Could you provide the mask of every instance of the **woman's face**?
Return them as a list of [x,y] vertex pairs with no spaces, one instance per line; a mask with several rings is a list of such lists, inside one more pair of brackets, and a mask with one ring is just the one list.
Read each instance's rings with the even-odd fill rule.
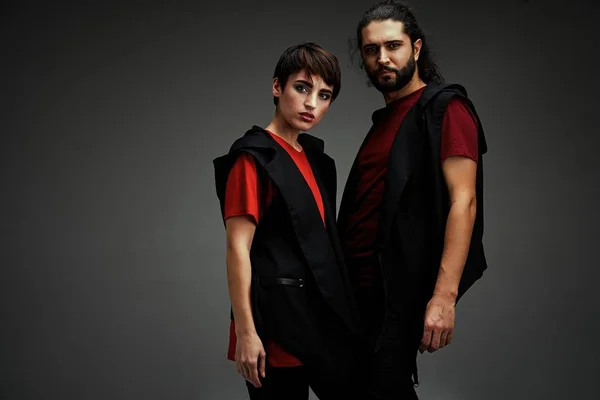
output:
[[282,88],[277,78],[274,79],[273,88],[273,95],[278,97],[278,111],[290,126],[300,131],[307,131],[318,124],[329,108],[332,99],[333,87],[325,83],[321,77],[316,75],[308,76],[303,70],[291,75],[290,75],[286,83],[285,88]]

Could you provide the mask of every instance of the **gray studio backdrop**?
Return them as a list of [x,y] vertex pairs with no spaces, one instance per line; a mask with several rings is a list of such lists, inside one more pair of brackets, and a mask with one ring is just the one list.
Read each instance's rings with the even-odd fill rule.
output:
[[[0,398],[8,400],[51,399],[194,399],[213,400],[246,398],[245,386],[226,357],[229,312],[224,257],[224,234],[213,184],[212,161],[252,124],[265,125],[272,118],[271,75],[277,58],[288,45],[314,40],[338,55],[343,67],[343,88],[327,117],[311,132],[323,138],[338,167],[339,197],[354,156],[369,126],[371,112],[384,104],[380,94],[366,86],[362,72],[349,65],[347,41],[370,1],[269,1],[257,2],[174,3],[112,6],[83,1],[69,6],[16,1],[3,7],[0,28],[2,48],[0,141],[2,167],[0,281]],[[592,398],[596,386],[599,327],[597,305],[599,215],[594,206],[599,201],[598,116],[598,62],[592,51],[598,40],[595,22],[600,7],[590,1],[423,1],[413,2],[421,25],[426,29],[447,80],[465,84],[479,111],[487,132],[490,153],[486,156],[486,245],[490,269],[459,306],[455,339],[448,349],[419,357],[422,384],[417,390],[425,400],[475,400]]]

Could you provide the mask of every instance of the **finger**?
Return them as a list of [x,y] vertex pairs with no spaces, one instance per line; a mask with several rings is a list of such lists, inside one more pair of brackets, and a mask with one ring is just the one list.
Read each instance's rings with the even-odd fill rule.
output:
[[249,369],[249,380],[256,388],[260,388],[262,386],[259,378],[258,371],[258,363],[257,359],[253,359],[248,365]]
[[242,371],[242,375],[246,381],[251,381],[250,374],[250,372],[249,361],[245,361],[241,363]]
[[449,331],[445,330],[441,332],[440,343],[439,347],[442,348],[446,346],[447,344],[447,339]]
[[242,377],[246,380],[247,380],[247,375],[246,368],[244,363],[240,362],[240,373]]
[[428,351],[431,353],[436,351],[439,347],[441,333],[439,329],[440,328],[437,328],[433,330],[431,337],[431,343],[429,344]]
[[424,334],[422,339],[421,341],[421,345],[419,349],[422,353],[429,347],[431,340],[432,336],[432,332],[429,328],[425,328]]
[[240,365],[240,363],[241,362],[237,361],[235,363],[236,366],[236,370],[238,374],[242,374],[242,369]]
[[266,374],[266,354],[263,352],[262,351],[259,355],[259,373],[262,378],[265,378]]
[[451,343],[453,336],[453,330],[450,330],[448,333],[446,344],[447,345],[449,345]]

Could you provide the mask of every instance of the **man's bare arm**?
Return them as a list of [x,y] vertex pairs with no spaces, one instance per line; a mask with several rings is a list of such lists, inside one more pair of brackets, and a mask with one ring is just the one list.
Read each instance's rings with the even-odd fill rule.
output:
[[476,174],[477,164],[471,159],[459,156],[447,158],[442,167],[450,198],[450,209],[446,227],[444,249],[434,295],[449,296],[454,302],[458,293],[458,288],[468,253],[476,212]]
[[448,157],[442,166],[444,176],[449,193],[450,203],[450,209],[446,226],[444,248],[437,280],[433,295],[427,306],[424,331],[420,349],[421,353],[426,350],[432,352],[451,343],[454,328],[456,300],[460,281],[468,253],[476,212],[476,174],[477,164],[469,158],[460,156]]

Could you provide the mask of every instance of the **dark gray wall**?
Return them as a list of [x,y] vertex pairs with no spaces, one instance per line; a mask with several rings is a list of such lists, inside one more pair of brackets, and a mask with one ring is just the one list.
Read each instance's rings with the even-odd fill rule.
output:
[[[212,161],[252,124],[265,125],[273,115],[270,90],[272,68],[285,47],[303,41],[316,41],[338,55],[344,68],[342,93],[322,123],[311,132],[326,139],[326,148],[338,163],[340,193],[359,144],[369,126],[371,112],[384,104],[380,94],[365,85],[363,73],[348,65],[347,40],[370,1],[285,1],[217,2],[208,6],[181,4],[111,6],[92,3],[68,7],[19,2],[4,7],[1,23],[2,62],[0,141],[2,175],[1,216],[0,397],[9,400],[40,399],[244,399],[246,389],[226,355],[229,310],[224,261],[224,232],[214,191]],[[599,139],[593,118],[598,111],[598,65],[592,50],[599,40],[595,25],[600,9],[590,1],[540,1],[424,1],[413,2],[419,19],[428,32],[447,79],[465,84],[485,124],[489,147],[486,163],[486,237],[489,271],[459,306],[455,338],[450,348],[420,357],[422,384],[418,390],[423,399],[564,399],[572,393],[591,399],[598,373],[596,340],[600,335],[597,306],[599,213],[593,206],[599,199]]]

